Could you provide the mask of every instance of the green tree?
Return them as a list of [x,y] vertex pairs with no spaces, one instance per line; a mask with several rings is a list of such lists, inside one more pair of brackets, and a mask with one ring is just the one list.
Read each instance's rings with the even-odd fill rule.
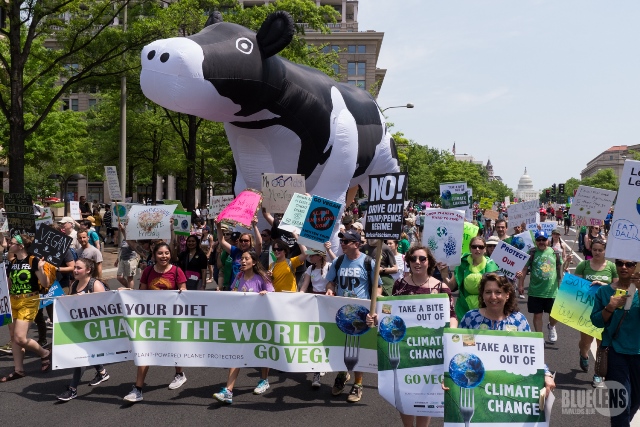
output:
[[619,184],[619,180],[615,173],[613,169],[609,168],[598,170],[595,174],[582,180],[581,185],[610,190],[618,190]]

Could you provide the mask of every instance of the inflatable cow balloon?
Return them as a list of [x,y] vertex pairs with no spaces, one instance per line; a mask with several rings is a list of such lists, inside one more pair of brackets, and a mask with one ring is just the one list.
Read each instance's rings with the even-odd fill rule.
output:
[[[261,189],[261,173],[297,173],[306,176],[306,192],[344,203],[347,190],[359,185],[368,192],[368,175],[399,171],[395,147],[379,108],[368,92],[355,86],[338,83],[320,71],[290,62],[276,55],[291,42],[294,32],[294,24],[287,12],[275,12],[267,17],[257,34],[237,24],[222,22],[219,12],[210,17],[205,28],[196,35],[159,40],[147,45],[142,52],[141,88],[146,97],[167,109],[224,123],[237,168],[237,175],[234,186],[236,194],[248,187]],[[332,244],[336,247],[339,221],[336,221]]]

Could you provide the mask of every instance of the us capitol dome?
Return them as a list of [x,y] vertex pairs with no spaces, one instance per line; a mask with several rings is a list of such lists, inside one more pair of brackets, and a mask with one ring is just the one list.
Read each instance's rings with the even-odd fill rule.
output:
[[533,181],[531,177],[527,174],[527,170],[525,166],[524,174],[520,178],[517,189],[515,193],[515,197],[520,201],[524,201],[539,200],[540,192],[534,189]]

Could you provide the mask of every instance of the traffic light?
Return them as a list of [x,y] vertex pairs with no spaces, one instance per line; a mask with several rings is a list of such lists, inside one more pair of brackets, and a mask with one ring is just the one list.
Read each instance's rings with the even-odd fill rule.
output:
[[556,183],[552,184],[551,191],[553,194],[556,194],[556,184],[554,184]]
[[565,185],[564,183],[560,183],[558,186],[559,190],[559,194],[565,194]]

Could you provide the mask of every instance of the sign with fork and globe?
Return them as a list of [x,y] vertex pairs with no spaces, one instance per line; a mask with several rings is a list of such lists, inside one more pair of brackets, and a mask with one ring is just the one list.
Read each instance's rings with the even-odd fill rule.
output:
[[442,417],[444,413],[444,392],[441,386],[443,375],[443,356],[442,335],[449,322],[450,317],[448,296],[444,294],[427,294],[386,297],[378,297],[377,306],[377,313],[379,321],[378,334],[378,388],[380,395],[402,413],[408,415]]
[[502,426],[548,426],[543,403],[540,397],[540,392],[544,387],[544,342],[542,333],[467,329],[454,329],[446,328],[443,335],[444,353],[444,382],[446,389],[445,394],[444,427],[467,427],[471,425]]

